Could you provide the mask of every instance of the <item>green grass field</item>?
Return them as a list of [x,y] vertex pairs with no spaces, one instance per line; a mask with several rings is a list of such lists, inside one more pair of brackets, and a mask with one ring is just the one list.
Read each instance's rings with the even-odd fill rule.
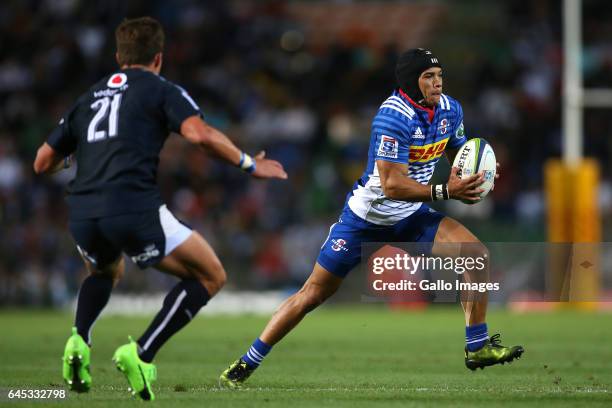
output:
[[[463,366],[463,326],[461,309],[444,308],[421,312],[390,312],[383,308],[359,308],[352,309],[329,308],[314,312],[287,338],[277,346],[249,382],[250,389],[237,391],[217,389],[217,379],[220,372],[247,348],[266,322],[266,317],[201,317],[172,339],[157,356],[158,376],[155,406],[194,407],[210,406],[255,407],[300,407],[477,406],[489,407],[506,406],[612,406],[612,315],[569,312],[518,315],[500,311],[491,312],[488,321],[492,333],[501,330],[504,344],[524,344],[526,351],[522,359],[511,364],[471,372]],[[72,319],[68,314],[38,312],[0,311],[0,407],[7,404],[6,394],[10,388],[33,389],[61,387],[60,358]],[[100,318],[93,336],[92,369],[94,388],[86,395],[71,394],[57,406],[135,406],[140,403],[129,396],[125,380],[114,368],[110,360],[113,350],[125,341],[127,334],[138,335],[147,325],[149,319],[120,317]],[[40,402],[21,401],[14,406],[41,406]]]

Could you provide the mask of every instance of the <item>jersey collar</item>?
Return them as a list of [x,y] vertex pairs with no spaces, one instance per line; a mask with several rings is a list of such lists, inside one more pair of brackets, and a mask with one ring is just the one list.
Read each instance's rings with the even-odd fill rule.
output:
[[435,112],[435,107],[431,108],[428,108],[421,105],[412,100],[401,88],[399,88],[399,92],[401,96],[405,99],[414,107],[420,110],[427,112],[428,116],[428,121],[431,123],[433,119]]

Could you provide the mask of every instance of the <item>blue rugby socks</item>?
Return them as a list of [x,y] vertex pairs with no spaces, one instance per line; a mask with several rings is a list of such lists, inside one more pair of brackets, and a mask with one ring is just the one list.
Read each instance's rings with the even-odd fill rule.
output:
[[88,276],[82,283],[78,294],[77,307],[75,321],[77,332],[87,344],[91,345],[91,331],[93,326],[109,299],[112,291],[113,285],[112,279],[108,276],[96,274]]
[[476,351],[484,346],[485,342],[489,339],[487,327],[487,323],[482,323],[475,325],[466,327],[466,346],[468,350],[472,352]]
[[198,281],[194,279],[180,281],[168,294],[164,300],[163,306],[156,316],[147,330],[138,340],[140,358],[146,362],[151,362],[157,352],[166,341],[174,334],[184,327],[198,312],[209,300],[210,296],[206,288]]
[[270,351],[273,347],[265,343],[258,338],[253,342],[253,343],[247,353],[242,356],[242,360],[244,360],[251,368],[255,368],[259,366],[265,357]]

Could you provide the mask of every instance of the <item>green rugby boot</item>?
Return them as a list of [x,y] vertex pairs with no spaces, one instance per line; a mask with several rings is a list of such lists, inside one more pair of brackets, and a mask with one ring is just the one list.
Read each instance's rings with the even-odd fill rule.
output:
[[219,386],[222,387],[235,389],[243,386],[245,382],[256,369],[251,367],[241,358],[231,364],[226,370],[221,373],[219,380]]
[[496,334],[486,341],[483,347],[478,350],[472,352],[467,350],[467,346],[465,349],[465,364],[467,368],[473,371],[479,368],[484,369],[484,367],[498,364],[511,363],[515,358],[519,360],[525,349],[521,346],[508,347],[500,345],[500,334]]
[[66,344],[62,360],[63,364],[62,372],[64,381],[69,387],[69,389],[80,393],[90,391],[92,380],[90,373],[90,348],[81,336],[77,332],[76,327],[72,327],[72,334],[69,338]]
[[137,395],[144,400],[151,401],[155,399],[151,386],[153,382],[157,379],[157,372],[155,364],[143,362],[139,357],[138,352],[138,344],[129,336],[129,343],[119,347],[115,352],[112,360],[115,364],[118,370],[124,374],[130,386],[128,390],[135,396]]

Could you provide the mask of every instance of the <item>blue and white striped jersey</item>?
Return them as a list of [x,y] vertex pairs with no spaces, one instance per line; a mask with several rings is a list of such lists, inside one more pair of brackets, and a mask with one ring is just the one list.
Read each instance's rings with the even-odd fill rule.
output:
[[408,164],[408,176],[422,184],[427,184],[433,174],[435,166],[446,147],[457,148],[467,141],[463,125],[463,111],[458,101],[443,93],[431,117],[432,112],[415,105],[401,90],[396,90],[381,105],[372,123],[370,144],[366,169],[361,178],[356,182],[347,198],[346,205],[360,218],[378,225],[392,225],[414,213],[423,204],[419,202],[410,202],[388,199],[383,192],[375,160],[384,160],[399,163]]

